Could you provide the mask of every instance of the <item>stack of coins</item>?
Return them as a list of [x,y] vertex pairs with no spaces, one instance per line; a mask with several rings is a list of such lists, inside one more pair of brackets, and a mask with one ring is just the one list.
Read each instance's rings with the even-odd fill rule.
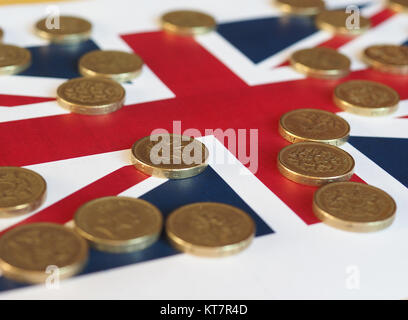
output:
[[197,11],[185,10],[178,10],[169,12],[163,15],[160,20],[162,28],[167,32],[180,35],[184,35],[189,36],[202,34],[210,32],[216,28],[216,23],[215,19],[211,16],[205,13]]
[[192,177],[199,174],[205,170],[207,166],[208,154],[208,149],[199,141],[191,137],[174,134],[160,134],[144,137],[133,144],[131,151],[131,158],[132,162],[137,169],[145,174],[161,178],[178,179],[182,179]]

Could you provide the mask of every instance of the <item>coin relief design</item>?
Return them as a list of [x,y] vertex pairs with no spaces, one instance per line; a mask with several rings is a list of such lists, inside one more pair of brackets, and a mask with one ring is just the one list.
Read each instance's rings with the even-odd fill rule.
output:
[[143,65],[143,60],[136,54],[119,51],[100,50],[96,50],[88,53],[81,57],[79,64],[81,74],[88,76],[107,76],[119,81],[127,81],[133,79],[140,72]]
[[363,57],[364,61],[369,65],[374,68],[384,72],[388,72],[398,74],[408,74],[408,46],[388,45],[375,45],[369,47],[364,50]]
[[365,50],[365,54],[369,57],[377,60],[381,62],[386,64],[403,65],[408,65],[408,46],[386,45],[376,45],[370,47]]
[[102,105],[112,103],[112,101],[117,101],[123,99],[124,95],[124,89],[118,85],[113,85],[112,82],[97,78],[80,78],[78,79],[70,80],[62,85],[58,90],[58,95],[63,98],[73,103],[88,105]]
[[40,175],[30,170],[17,167],[0,167],[0,215],[10,215],[26,213],[39,207],[45,199],[46,187],[46,182]]
[[351,182],[334,182],[336,183],[327,184],[316,191],[314,196],[313,205],[313,211],[317,218],[326,224],[339,229],[356,232],[371,232],[383,229],[391,225],[395,219],[396,205],[394,199],[381,189],[363,183]]
[[132,147],[132,160],[136,168],[147,174],[161,177],[176,178],[186,178],[200,173],[207,167],[208,149],[201,142],[191,137],[172,134],[159,134],[145,137],[136,142]]
[[293,53],[290,60],[291,64],[296,70],[309,76],[325,78],[336,78],[344,76],[349,73],[351,63],[349,59],[345,56],[332,49],[323,47],[314,48],[299,50]]
[[[255,225],[249,215],[237,208],[224,204],[207,202],[209,203],[196,203],[191,205],[187,205],[176,210],[170,215],[166,223],[166,230],[170,238],[179,249],[192,253],[200,254],[200,247],[207,247],[209,253],[213,250],[215,255],[219,254],[222,255],[227,254],[230,249],[232,254],[247,246],[253,237],[255,232]],[[236,244],[236,248],[232,247]]]
[[28,67],[31,63],[31,54],[29,50],[15,46],[11,45],[0,44],[0,74],[14,74],[22,71]]
[[314,141],[323,142],[335,145],[339,145],[345,142],[349,136],[350,128],[349,124],[342,118],[330,112],[316,109],[296,109],[285,114],[281,117],[279,130],[282,136],[291,142],[308,141]]
[[316,201],[321,208],[336,217],[347,221],[368,222],[382,220],[389,218],[394,214],[396,205],[391,197],[381,190],[361,183],[345,182],[347,183],[338,183],[331,186],[327,186],[325,189],[318,193]]
[[208,32],[212,30],[216,27],[216,22],[213,17],[207,14],[200,12],[196,11],[182,10],[165,13],[161,18],[162,27],[167,31],[173,32],[181,34],[190,35],[199,34]]
[[300,144],[296,144],[292,145],[283,152],[280,155],[281,162],[287,167],[301,174],[312,176],[325,177],[331,177],[346,173],[353,169],[354,163],[350,157],[345,156],[345,152],[340,149],[323,144],[317,143],[304,143]]
[[75,216],[75,225],[85,232],[92,236],[100,239],[117,240],[128,240],[159,233],[161,229],[162,221],[162,217],[157,208],[143,200],[124,197],[106,197],[91,201],[81,207]]
[[373,108],[381,108],[395,106],[399,101],[399,96],[394,90],[379,83],[374,82],[370,81],[356,80],[352,80],[344,83],[336,87],[335,92],[335,96],[351,104],[356,105],[360,107]]
[[61,278],[77,273],[83,266],[87,258],[88,249],[85,241],[69,229],[59,225],[47,223],[35,223],[14,228],[3,235],[0,240],[0,266],[8,277],[26,282],[42,282],[50,275],[44,272],[48,266],[55,265],[60,268],[60,274]]

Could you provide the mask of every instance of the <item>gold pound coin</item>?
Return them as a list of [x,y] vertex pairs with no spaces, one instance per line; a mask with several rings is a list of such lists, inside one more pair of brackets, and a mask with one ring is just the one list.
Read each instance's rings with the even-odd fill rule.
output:
[[33,171],[28,169],[17,167],[0,167],[0,217],[13,217],[19,215],[28,213],[35,210],[41,206],[46,197],[46,182],[40,175]]
[[81,206],[75,214],[74,218],[75,230],[84,238],[89,241],[90,245],[98,250],[115,253],[132,252],[144,249],[156,242],[160,235],[162,228],[163,221],[161,212],[155,206],[144,200],[127,197],[113,197],[105,197],[93,200]]
[[315,109],[298,109],[286,113],[282,116],[279,122],[279,132],[282,137],[292,143],[295,143],[305,141],[326,143],[337,146],[344,144],[348,140],[350,132],[350,127],[347,121],[333,113],[326,111]]
[[383,84],[371,81],[361,80],[352,80],[343,83],[337,86],[334,91],[334,103],[340,108],[348,112],[364,116],[382,116],[390,114],[397,110],[399,102],[399,95],[395,90]]
[[315,22],[317,27],[322,30],[338,34],[345,35],[359,35],[363,33],[370,28],[370,20],[364,17],[359,16],[359,26],[354,25],[355,21],[352,20],[349,28],[347,25],[350,18],[350,14],[345,12],[345,10],[332,10],[328,11],[324,11],[317,15]]
[[19,282],[30,283],[45,283],[46,279],[58,268],[59,279],[64,279],[79,273],[83,268],[86,263],[88,255],[88,247],[86,241],[75,232],[70,229],[60,225],[51,223],[35,223],[16,227],[5,233],[0,239],[0,267],[5,277]]
[[371,67],[382,72],[405,75],[408,74],[408,46],[400,45],[375,45],[371,46],[364,50],[363,55],[363,60]]
[[283,12],[291,14],[300,15],[315,15],[325,9],[325,4],[323,0],[276,0],[275,3]]
[[294,52],[291,57],[290,60],[292,67],[299,72],[304,74],[310,77],[328,79],[335,79],[343,77],[349,74],[351,62],[348,57],[331,48],[319,47],[314,48],[305,49]]
[[[69,16],[61,16],[57,19],[50,21],[47,17],[37,22],[34,29],[36,34],[40,37],[49,41],[57,43],[73,43],[88,40],[91,34],[92,26],[90,22],[81,18]],[[57,21],[59,21],[59,26],[57,22]]]
[[383,229],[391,225],[395,217],[396,204],[392,197],[385,192],[375,187],[361,183],[351,182],[340,182],[329,184],[322,187],[315,192],[313,206],[314,213],[321,221],[333,227],[348,231],[361,232],[370,232]]
[[408,11],[408,0],[388,0],[388,6],[393,10],[397,12],[403,12],[407,13]]
[[99,76],[109,78],[119,82],[124,82],[129,81],[137,77],[141,72],[143,65],[143,60],[136,54],[119,51],[108,51],[96,50],[88,53],[81,57],[79,61],[79,71],[82,76]]
[[119,109],[123,106],[125,98],[125,90],[120,84],[113,80],[101,77],[85,77],[70,80],[60,85],[57,91],[57,101],[59,105],[68,110],[75,113],[94,115],[105,114],[113,112]]
[[182,35],[194,35],[203,34],[211,31],[216,28],[216,23],[215,19],[211,16],[202,12],[185,10],[180,10],[178,11],[172,11],[165,14],[161,17],[161,22],[162,28],[166,31]]
[[338,147],[322,143],[312,142],[300,142],[285,147],[279,152],[278,159],[278,168],[282,175],[288,179],[298,183],[306,185],[319,186],[327,183],[339,181],[347,181],[352,177],[355,163],[351,155]]
[[250,216],[243,211],[233,206],[220,203],[206,202],[202,202],[183,206],[171,213],[166,222],[166,233],[171,244],[176,248],[181,251],[195,255],[210,257],[220,257],[234,254],[243,250],[249,246],[252,241],[255,234],[255,224]]
[[138,170],[148,175],[164,178],[175,179],[182,179],[191,177],[199,174],[207,167],[208,151],[204,144],[191,137],[174,134],[159,134],[145,137],[137,141],[132,147],[131,153],[132,155],[132,162]]
[[30,51],[24,48],[19,47],[11,45],[0,44],[0,75],[9,75],[18,73],[23,71],[29,67],[31,63],[31,55]]

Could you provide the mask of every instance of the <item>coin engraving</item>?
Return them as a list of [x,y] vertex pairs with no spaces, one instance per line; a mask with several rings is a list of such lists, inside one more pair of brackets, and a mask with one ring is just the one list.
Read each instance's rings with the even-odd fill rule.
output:
[[370,81],[352,80],[339,85],[335,90],[335,96],[344,101],[353,105],[364,108],[377,108],[392,107],[399,103],[399,95],[392,89],[382,84]]
[[350,61],[347,57],[333,49],[322,47],[317,48],[305,49],[297,51],[292,55],[291,60],[294,63],[298,63],[309,68],[316,70],[323,70],[327,71],[332,70],[338,70],[340,71],[345,70],[347,71],[350,67]]
[[395,202],[390,196],[381,190],[371,186],[360,183],[346,182],[348,183],[337,183],[325,186],[316,196],[316,201],[319,207],[331,215],[343,220],[359,222],[369,222],[388,219],[395,213]]
[[75,225],[91,236],[98,239],[119,240],[130,240],[149,235],[157,234],[161,231],[162,219],[161,213],[154,206],[143,200],[124,197],[106,197],[91,201],[81,207],[77,212],[75,216]]
[[16,46],[0,44],[0,67],[10,66],[24,64],[31,60],[31,56],[30,52],[26,49],[17,47]]
[[[206,247],[210,249],[220,249],[225,248],[226,251],[231,250],[235,251],[234,247],[228,247],[234,245],[238,246],[243,242],[251,241],[255,231],[255,227],[254,223],[248,214],[237,208],[224,204],[207,202],[209,203],[198,203],[187,205],[176,210],[170,215],[166,223],[166,230],[170,238],[175,242],[184,243],[186,250],[194,252],[194,247]],[[201,248],[196,248],[198,252]],[[189,249],[186,247],[193,246]]]
[[39,271],[44,272],[48,265],[55,265],[60,268],[81,262],[86,258],[87,248],[86,243],[75,233],[64,227],[46,223],[36,223],[38,224],[25,225],[11,230],[3,235],[0,241],[0,256],[1,260],[14,267],[29,271]]
[[281,158],[283,163],[289,167],[303,174],[314,176],[329,177],[338,175],[348,171],[351,169],[353,164],[350,160],[350,158],[344,156],[344,153],[334,149],[315,144],[313,145],[303,145],[292,148],[285,153],[283,153]]
[[[129,73],[139,72],[143,65],[143,60],[138,55],[120,51],[96,50],[88,53],[81,57],[79,64],[81,72],[85,75],[91,75],[89,76],[97,75],[106,76],[125,75]],[[130,76],[126,78],[134,78]]]
[[387,64],[397,65],[404,66],[408,65],[408,46],[386,45],[376,45],[368,48],[363,52],[370,58],[374,59],[382,63]]
[[350,130],[350,127],[345,120],[334,114],[326,111],[315,109],[298,109],[287,113],[282,116],[280,121],[280,125],[284,131],[283,136],[290,141],[295,142],[307,140],[311,140],[325,142],[333,144],[340,144],[340,142],[333,141],[331,140],[341,139],[346,140]]
[[23,205],[29,205],[32,203],[40,202],[46,191],[46,182],[40,175],[30,170],[17,167],[0,167],[0,208],[7,209],[11,209]]
[[15,46],[11,45],[0,44],[0,74],[14,74],[22,71],[26,69],[31,63],[31,54],[29,50]]
[[363,55],[363,59],[367,64],[373,68],[383,72],[398,74],[408,74],[408,46],[400,45],[402,46],[394,45],[375,45],[369,47],[364,50]]
[[58,95],[63,98],[73,103],[88,105],[105,105],[123,99],[124,95],[124,91],[122,87],[104,79],[98,78],[79,78],[68,81],[58,88]]
[[145,137],[137,141],[132,147],[132,160],[136,168],[147,174],[157,176],[162,176],[176,179],[190,177],[199,173],[207,167],[208,151],[204,144],[191,137],[174,134],[159,134]]

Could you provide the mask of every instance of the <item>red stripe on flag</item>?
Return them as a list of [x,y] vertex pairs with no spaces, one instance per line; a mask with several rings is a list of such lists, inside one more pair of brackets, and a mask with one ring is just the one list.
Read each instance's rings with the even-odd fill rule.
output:
[[8,95],[0,94],[0,106],[10,107],[39,103],[44,102],[51,101],[55,100],[55,98],[51,98],[35,97],[28,96]]
[[[124,35],[122,37],[130,46],[135,52],[139,54],[150,67],[154,67],[155,74],[178,96],[212,93],[218,91],[243,88],[247,86],[241,79],[233,74],[225,65],[221,63],[211,54],[204,48],[196,43],[194,39],[195,38],[175,35],[163,32],[154,32],[150,33],[144,33]],[[190,109],[195,106],[189,106]]]
[[44,209],[22,221],[13,226],[2,231],[0,235],[10,229],[20,225],[39,222],[50,222],[64,224],[72,219],[77,209],[83,204],[89,201],[100,197],[113,196],[119,194],[149,177],[137,171],[133,166],[125,166],[115,171],[92,183],[63,199]]

